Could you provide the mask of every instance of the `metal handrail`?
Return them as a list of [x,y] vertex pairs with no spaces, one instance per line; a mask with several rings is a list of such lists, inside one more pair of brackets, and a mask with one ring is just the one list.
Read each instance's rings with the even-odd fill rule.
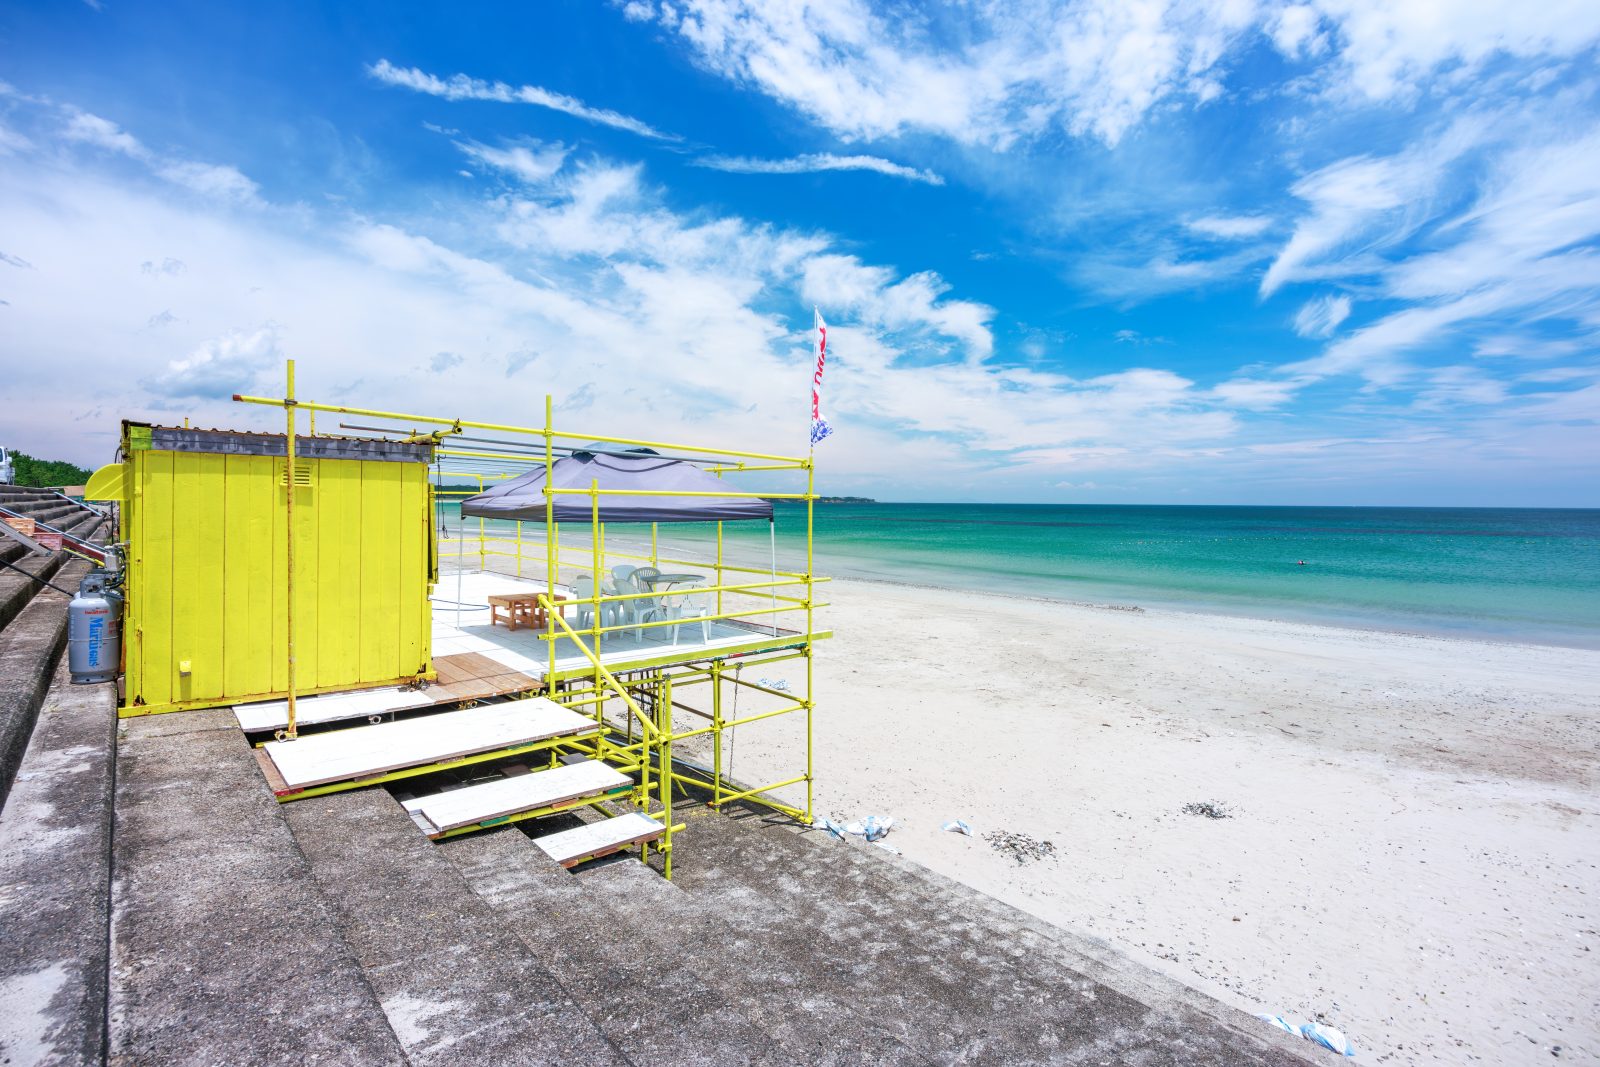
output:
[[646,716],[624,687],[604,665],[597,656],[568,624],[546,594],[537,594],[537,599],[548,618],[560,626],[589,660],[603,680],[617,693],[648,731],[656,737],[662,736],[659,727]]

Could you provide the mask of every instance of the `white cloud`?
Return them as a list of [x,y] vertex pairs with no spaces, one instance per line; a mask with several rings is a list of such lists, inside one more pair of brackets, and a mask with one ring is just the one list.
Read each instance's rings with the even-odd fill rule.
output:
[[159,177],[207,197],[243,204],[259,203],[257,184],[232,166],[217,165],[161,155],[152,151],[136,138],[111,121],[100,116],[70,108],[64,134],[68,141],[87,144],[123,155],[146,165]]
[[72,113],[66,126],[65,133],[68,139],[93,145],[137,159],[146,159],[150,154],[137,139],[124,131],[115,123],[96,115],[79,111]]
[[1283,406],[1292,400],[1300,382],[1281,380],[1236,378],[1219,384],[1211,392],[1221,402],[1229,406],[1253,410],[1269,410]]
[[248,203],[257,202],[258,185],[233,167],[185,161],[175,161],[160,165],[156,171],[161,177],[206,196],[221,200]]
[[878,157],[867,155],[853,155],[843,156],[830,153],[819,153],[784,159],[756,159],[744,157],[711,156],[695,160],[695,165],[733,173],[760,174],[793,174],[831,171],[864,170],[938,186],[944,184],[944,179],[934,172],[906,166]]
[[[1324,370],[1289,376],[1253,369],[1215,386],[1155,365],[1095,376],[1010,362],[995,309],[958,295],[938,273],[865,260],[841,239],[702,209],[674,210],[637,168],[595,160],[559,168],[539,182],[475,199],[465,192],[399,223],[323,207],[309,226],[303,206],[235,212],[166,184],[127,182],[121,160],[41,149],[23,166],[0,169],[0,225],[7,251],[38,269],[8,272],[8,331],[36,357],[7,377],[16,433],[72,454],[86,439],[60,429],[61,368],[69,367],[83,401],[132,418],[192,415],[203,425],[272,426],[270,414],[226,403],[226,394],[248,388],[271,392],[279,358],[295,356],[302,395],[526,425],[550,390],[579,425],[647,427],[649,436],[782,452],[804,448],[803,402],[810,361],[810,303],[820,304],[834,329],[826,402],[840,432],[827,451],[828,481],[839,490],[906,497],[986,492],[1036,499],[1057,482],[1171,486],[1251,469],[1251,447],[1270,445],[1252,412],[1275,410]],[[1528,414],[1470,444],[1487,452],[1510,440],[1575,469],[1596,399],[1552,382],[1536,399],[1508,394],[1503,405]],[[1519,172],[1487,184],[1475,211],[1458,212],[1455,241],[1489,235]],[[1494,384],[1457,372],[1426,380],[1425,404],[1483,406]],[[1461,467],[1461,441],[1441,433],[1439,445],[1389,445],[1407,472]],[[1564,179],[1533,198],[1547,207],[1575,191]],[[1276,474],[1304,470],[1294,458],[1269,465]],[[1379,364],[1364,355],[1349,367],[1369,376]],[[1544,210],[1530,203],[1516,209],[1530,221]],[[1418,324],[1412,337],[1449,326]]]
[[543,183],[559,171],[565,162],[569,150],[560,144],[546,144],[530,139],[520,143],[512,143],[496,148],[475,141],[455,142],[457,147],[468,156],[480,163],[511,175],[521,182],[532,185]]
[[[649,426],[651,437],[731,444],[778,452],[803,448],[812,301],[829,313],[835,352],[827,383],[829,411],[851,446],[832,450],[834,478],[901,478],[902,492],[920,491],[902,478],[905,469],[981,470],[1074,470],[1072,455],[1125,450],[1130,434],[1147,443],[1209,441],[1230,436],[1237,424],[1190,380],[1155,367],[1081,379],[996,361],[991,307],[955,298],[939,275],[871,264],[840,250],[831,235],[795,232],[736,217],[673,212],[643,182],[640,169],[589,162],[514,193],[439,206],[438,230],[481,235],[471,256],[417,230],[335,213],[309,229],[296,212],[235,215],[198,201],[118,181],[93,169],[12,169],[0,174],[0,223],[16,252],[39,266],[8,292],[10,327],[40,358],[9,386],[18,406],[45,410],[60,381],[41,368],[71,365],[92,399],[131,417],[170,417],[174,407],[208,425],[262,425],[263,414],[226,403],[232,391],[271,390],[279,359],[295,356],[303,395],[324,397],[359,380],[361,402],[388,409],[471,412],[491,421],[527,423],[543,389],[586,401],[614,425]],[[485,391],[472,367],[505,369],[507,387]],[[42,421],[17,428],[35,437],[58,432]],[[71,295],[82,287],[100,294],[88,308]]]
[[152,392],[174,398],[227,398],[236,393],[250,391],[258,376],[281,362],[283,358],[278,327],[269,324],[253,329],[232,329],[206,340],[183,357],[169,361],[162,373],[145,383]]
[[1210,237],[1222,239],[1244,239],[1258,236],[1272,225],[1272,219],[1266,216],[1254,215],[1242,216],[1209,216],[1192,219],[1184,224],[1189,230]]
[[[753,86],[845,139],[876,139],[918,130],[949,137],[964,144],[1002,147],[1058,129],[1116,144],[1151,112],[1176,105],[1202,106],[1225,93],[1230,63],[1265,35],[1286,57],[1312,66],[1309,84],[1332,96],[1384,101],[1409,95],[1433,78],[1458,80],[1498,56],[1566,63],[1600,40],[1600,7],[1589,0],[1558,0],[1526,8],[1498,0],[1468,0],[1454,4],[1398,4],[1361,0],[1321,0],[1289,5],[1248,0],[1082,0],[1064,5],[1043,0],[961,5],[931,15],[915,5],[876,5],[863,0],[819,0],[802,6],[742,0],[686,0],[681,11],[663,4],[657,19],[678,34],[702,66],[737,83]],[[654,9],[643,3],[628,5],[627,18],[643,19]]]
[[1348,296],[1319,296],[1303,305],[1295,317],[1294,328],[1301,337],[1328,338],[1351,313],[1352,303]]
[[908,8],[879,13],[860,0],[828,0],[801,10],[749,0],[692,0],[679,18],[661,20],[681,34],[703,64],[723,76],[756,86],[847,139],[892,136],[913,128],[939,133],[965,143],[1002,146],[1055,125],[1114,143],[1150,108],[1170,96],[1187,94],[1203,102],[1220,91],[1212,70],[1233,40],[1248,28],[1250,5],[1228,0],[1207,0],[1178,9],[1156,0],[1091,0],[1062,8],[1035,2],[964,10],[971,22],[956,29],[962,47],[939,47],[927,19]]
[[1311,0],[1338,40],[1335,88],[1379,101],[1413,92],[1428,76],[1442,69],[1458,80],[1497,56],[1568,59],[1586,52],[1600,36],[1600,6],[1586,0],[1548,0],[1535,4],[1508,3],[1503,0],[1461,0],[1448,4],[1374,2],[1370,0]]
[[654,139],[679,140],[676,136],[662,132],[646,123],[615,111],[590,107],[573,97],[530,85],[512,86],[506,83],[484,81],[459,73],[443,79],[414,67],[402,68],[382,59],[367,68],[369,75],[380,82],[453,101],[476,100],[526,104],[550,109],[587,121]]
[[[1592,165],[1600,155],[1600,125],[1578,130],[1536,130],[1536,135],[1553,139],[1526,143],[1497,157],[1487,177],[1476,177],[1479,193],[1466,209],[1436,221],[1414,203],[1406,219],[1393,225],[1411,231],[1431,220],[1433,251],[1387,260],[1371,253],[1387,239],[1368,235],[1361,270],[1377,278],[1381,295],[1408,305],[1333,343],[1318,357],[1290,366],[1293,373],[1318,375],[1356,372],[1379,384],[1392,384],[1414,373],[1407,356],[1474,323],[1493,318],[1500,333],[1509,322],[1525,327],[1550,318],[1600,326],[1600,256],[1589,246],[1600,237],[1600,171]],[[1363,160],[1361,166],[1392,173],[1387,160]],[[1439,399],[1469,395],[1464,391],[1435,390]],[[1367,202],[1385,204],[1393,189],[1386,189]],[[1290,246],[1307,231],[1298,228]]]

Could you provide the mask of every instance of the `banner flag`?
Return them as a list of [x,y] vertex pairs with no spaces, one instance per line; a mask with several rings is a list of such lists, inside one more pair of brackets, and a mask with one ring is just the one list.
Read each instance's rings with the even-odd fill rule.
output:
[[819,311],[814,308],[815,328],[817,332],[816,353],[816,361],[812,385],[811,406],[810,441],[813,446],[832,434],[833,429],[822,414],[820,408],[820,394],[827,352],[827,326]]

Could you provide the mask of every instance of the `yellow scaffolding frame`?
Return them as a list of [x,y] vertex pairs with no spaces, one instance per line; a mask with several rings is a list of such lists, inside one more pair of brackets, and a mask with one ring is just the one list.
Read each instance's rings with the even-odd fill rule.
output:
[[[545,470],[543,538],[525,539],[523,519],[508,533],[491,531],[480,516],[476,535],[479,571],[489,571],[492,557],[511,559],[520,578],[530,558],[523,549],[543,546],[545,590],[537,596],[544,613],[549,661],[543,695],[593,717],[599,731],[583,737],[554,740],[517,751],[565,750],[603,760],[637,776],[632,803],[664,825],[655,847],[665,876],[671,878],[673,834],[684,827],[673,820],[674,791],[693,787],[708,792],[713,809],[737,802],[759,804],[810,824],[814,800],[814,643],[832,635],[815,627],[816,585],[828,579],[814,575],[814,456],[785,456],[560,430],[554,424],[553,399],[546,397],[544,426],[527,427],[324,404],[294,398],[291,384],[288,399],[235,395],[236,401],[285,408],[291,421],[298,410],[357,416],[401,424],[443,427],[428,433],[394,427],[387,431],[410,439],[433,438],[438,456],[521,467]],[[651,524],[649,555],[606,549],[601,498],[610,495],[739,498],[805,502],[805,570],[797,572],[741,566],[724,559],[723,523],[717,522],[714,561],[660,556],[656,524]],[[727,621],[751,630],[751,640],[682,652],[670,645],[608,666],[603,657],[607,634],[682,625],[677,619],[604,625],[605,605],[663,595],[658,593],[603,593],[602,583],[608,558],[715,569],[715,584],[695,587],[696,594],[715,593],[715,611],[693,621]],[[804,471],[805,492],[718,491],[694,492],[557,488],[552,483],[558,441],[575,441],[716,458],[706,469],[718,475]],[[735,728],[804,711],[806,763],[803,772],[763,786],[749,787],[724,777],[725,742]],[[743,665],[775,664],[804,659],[805,690],[798,695],[741,678]],[[560,495],[589,498],[590,537],[586,546],[555,522],[555,501]],[[783,705],[738,717],[725,714],[725,686],[750,689],[784,701]],[[504,441],[513,451],[445,446],[444,441],[469,429],[530,438],[529,446]],[[584,601],[556,600],[562,566],[592,568],[593,592]],[[674,762],[673,743],[709,735],[713,759],[709,773]],[[445,477],[474,480],[480,493],[489,480],[517,475],[444,469],[442,457],[436,468],[438,501],[471,495],[475,491],[443,487]],[[476,763],[505,753],[488,754],[305,791],[307,795]],[[588,666],[557,670],[557,639],[568,640]],[[709,710],[673,699],[676,692],[710,686]],[[568,623],[562,609],[586,605],[592,621],[581,631]],[[463,550],[472,541],[461,516],[454,536],[435,539]],[[788,803],[770,794],[804,782],[805,804]],[[675,731],[674,709],[705,719],[708,725]],[[481,825],[498,825],[551,813],[542,808]],[[577,803],[596,803],[627,794],[615,791]],[[739,621],[755,616],[770,617],[767,628]],[[798,622],[799,629],[779,629],[778,616]],[[607,716],[608,705],[621,703],[621,720]],[[761,608],[745,608],[739,598],[761,600]],[[641,859],[649,859],[651,844],[639,845]]]

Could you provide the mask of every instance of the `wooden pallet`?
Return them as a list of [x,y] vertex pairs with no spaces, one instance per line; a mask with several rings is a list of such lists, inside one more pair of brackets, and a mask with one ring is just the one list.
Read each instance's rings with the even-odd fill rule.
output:
[[583,861],[611,854],[624,848],[657,839],[666,831],[663,824],[639,811],[625,814],[572,829],[534,839],[534,843],[562,866],[569,868]]
[[498,823],[518,814],[537,811],[548,813],[594,797],[631,787],[633,783],[626,775],[598,761],[586,761],[477,784],[407,801],[402,805],[422,830],[432,839],[461,828]]
[[595,721],[541,697],[447,712],[377,725],[357,727],[264,744],[257,752],[275,794],[282,796],[333,783],[375,779],[402,769],[443,763],[478,754],[514,749],[554,738],[592,735],[597,729]]

